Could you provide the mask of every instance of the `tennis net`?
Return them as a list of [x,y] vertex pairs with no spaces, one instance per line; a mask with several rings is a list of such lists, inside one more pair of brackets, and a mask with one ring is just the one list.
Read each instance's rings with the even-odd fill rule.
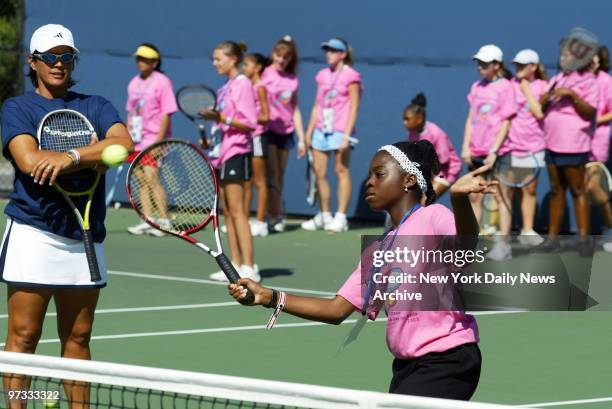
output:
[[119,408],[123,409],[206,408],[271,408],[305,408],[338,409],[346,408],[425,409],[491,409],[508,407],[499,405],[403,396],[372,392],[255,379],[101,362],[77,360],[7,352],[0,352],[0,369],[3,379],[3,403],[9,408],[47,408]]

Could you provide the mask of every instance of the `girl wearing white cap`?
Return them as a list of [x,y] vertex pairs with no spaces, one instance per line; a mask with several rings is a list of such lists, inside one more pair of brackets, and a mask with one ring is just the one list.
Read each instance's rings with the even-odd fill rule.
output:
[[[128,86],[128,97],[126,103],[127,119],[129,131],[135,146],[135,152],[127,160],[131,163],[139,153],[154,143],[171,136],[171,117],[178,109],[171,80],[161,70],[162,60],[159,50],[151,43],[141,43],[134,54],[137,68],[139,73],[133,77]],[[144,170],[137,173],[137,177],[147,180],[140,186],[160,186],[159,174],[155,159],[151,160]],[[145,221],[127,229],[129,233],[137,235],[147,234],[159,237],[164,236],[162,232],[149,226]],[[149,196],[163,194],[163,189],[149,189],[140,193]],[[168,218],[163,216],[158,220],[160,224],[169,223]],[[166,200],[155,200],[154,202],[162,203]]]
[[[302,223],[302,229],[313,230],[324,228],[329,231],[340,232],[348,230],[348,224],[346,215],[351,195],[351,180],[349,170],[352,136],[355,130],[362,89],[360,74],[352,67],[353,61],[352,49],[344,39],[332,38],[320,46],[325,50],[328,67],[321,70],[316,77],[317,91],[306,135],[307,147],[313,149],[313,166],[315,170],[320,202],[320,212],[312,219]],[[333,153],[335,161],[335,171],[338,178],[338,209],[334,217],[331,216],[330,195],[330,187],[327,178],[328,162]]]
[[559,65],[562,71],[552,78],[548,89],[540,99],[545,114],[544,123],[544,130],[546,145],[546,160],[551,186],[549,235],[539,247],[540,251],[554,251],[560,247],[559,237],[564,212],[566,191],[569,190],[572,196],[580,240],[577,247],[582,256],[592,256],[593,247],[589,236],[589,213],[585,182],[586,164],[588,160],[593,132],[592,124],[596,117],[599,100],[599,86],[595,75],[591,69],[593,54],[584,62],[574,57],[572,44],[581,43],[596,52],[599,46],[596,36],[584,29],[576,28],[571,30],[567,40],[562,43],[559,59]]
[[[533,163],[528,154],[533,154],[540,163],[540,167],[544,165],[544,154],[545,144],[542,120],[544,116],[542,110],[539,99],[547,87],[545,67],[540,63],[538,54],[534,50],[525,49],[518,52],[513,60],[516,70],[515,78],[511,82],[514,88],[515,106],[515,115],[512,119],[508,135],[498,152],[499,157],[504,156],[503,160],[512,160],[513,167],[533,167]],[[500,184],[500,193],[503,197],[503,204],[499,205],[500,238],[488,254],[490,258],[497,260],[511,258],[511,246],[506,240],[511,233],[512,214],[511,209],[514,189]],[[537,179],[521,189],[521,203],[522,227],[520,240],[530,244],[540,244],[543,239],[533,230],[537,201]]]
[[[385,276],[396,269],[390,265],[376,271],[371,255],[374,249],[390,248],[405,235],[424,237],[461,235],[474,236],[478,234],[478,226],[467,195],[491,191],[495,182],[488,182],[478,176],[488,169],[483,167],[460,178],[450,188],[451,200],[455,215],[443,205],[433,203],[436,197],[430,176],[440,170],[434,146],[428,141],[422,140],[414,142],[401,142],[381,147],[371,160],[366,187],[366,200],[372,209],[388,211],[394,225],[375,243],[363,252],[360,262],[333,298],[303,297],[264,287],[246,278],[228,286],[230,293],[238,301],[245,296],[245,287],[251,290],[255,296],[254,305],[261,305],[275,310],[267,327],[271,327],[281,311],[306,319],[337,325],[357,311],[374,321],[384,307],[388,319],[386,326],[387,345],[394,358],[392,366],[392,378],[389,388],[390,393],[468,400],[474,392],[480,376],[481,356],[478,346],[478,327],[474,317],[456,308],[445,308],[439,311],[417,307],[407,308],[406,304],[391,300],[376,302],[368,294],[369,282],[379,273]],[[421,206],[422,196],[426,196],[425,206]],[[369,276],[362,279],[362,270]]]
[[[467,97],[470,109],[466,121],[461,156],[471,170],[477,168],[485,163],[492,166],[510,126],[510,119],[514,113],[514,90],[508,78],[510,77],[503,64],[503,54],[500,48],[492,44],[483,46],[473,58],[477,63],[479,75],[483,78],[473,84]],[[482,195],[471,195],[470,199],[476,215],[479,222],[482,214]]]
[[[30,70],[29,75],[34,88],[23,95],[6,100],[2,107],[2,132],[3,153],[15,167],[14,187],[5,210],[8,220],[2,246],[3,255],[0,259],[0,280],[8,284],[8,330],[4,350],[34,354],[41,334],[43,322],[49,301],[53,298],[57,309],[57,324],[62,356],[81,359],[90,359],[89,343],[99,291],[106,283],[103,241],[105,236],[104,220],[105,216],[104,183],[98,185],[91,208],[91,226],[102,279],[92,283],[78,223],[71,209],[58,191],[52,185],[58,176],[79,169],[91,169],[101,164],[101,154],[104,148],[113,144],[121,144],[129,150],[133,149],[129,134],[112,104],[102,97],[75,93],[68,89],[73,85],[72,74],[79,54],[70,31],[61,25],[51,24],[38,28],[32,35],[28,60]],[[66,108],[75,110],[86,116],[94,127],[100,142],[76,150],[70,154],[40,150],[36,139],[38,124],[46,114],[53,110]],[[5,389],[28,390],[26,380],[4,377]],[[70,393],[74,399],[85,399],[87,391],[75,386]],[[14,400],[17,408],[24,402]]]

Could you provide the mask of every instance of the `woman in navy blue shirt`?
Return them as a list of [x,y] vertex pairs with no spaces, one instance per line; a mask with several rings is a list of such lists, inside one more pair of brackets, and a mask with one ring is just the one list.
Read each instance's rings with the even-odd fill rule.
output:
[[[106,272],[102,242],[105,236],[104,221],[104,182],[100,183],[95,193],[91,211],[92,229],[102,277],[101,281],[91,282],[78,223],[67,204],[52,185],[58,176],[76,169],[90,169],[100,165],[102,149],[112,144],[120,144],[132,151],[132,144],[128,132],[113,105],[102,97],[79,94],[68,90],[74,83],[71,77],[78,55],[71,32],[61,25],[50,24],[38,28],[32,36],[29,55],[30,77],[35,89],[17,97],[6,100],[2,107],[2,133],[3,153],[15,167],[14,189],[5,210],[8,219],[0,256],[0,280],[8,284],[8,332],[5,344],[5,351],[34,353],[40,337],[46,309],[51,298],[55,300],[62,357],[90,359],[89,343],[95,310],[100,288],[106,285]],[[81,161],[64,153],[39,150],[36,134],[39,123],[48,112],[63,108],[76,110],[86,116],[94,126],[99,142],[77,149]],[[5,378],[5,389],[21,389],[20,380]],[[78,398],[79,391],[72,390],[73,398]]]

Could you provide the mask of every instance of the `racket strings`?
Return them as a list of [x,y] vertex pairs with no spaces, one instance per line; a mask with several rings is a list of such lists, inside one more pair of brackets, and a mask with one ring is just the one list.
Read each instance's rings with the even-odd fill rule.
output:
[[64,152],[81,147],[90,145],[94,132],[84,119],[74,113],[66,112],[60,112],[48,116],[41,126],[39,138],[40,144],[40,148],[44,150],[59,152]]
[[215,95],[208,90],[203,88],[188,88],[180,91],[177,96],[177,100],[181,110],[190,116],[195,117],[199,117],[199,111],[203,109],[211,109],[215,107],[216,101]]
[[212,170],[199,153],[188,145],[168,143],[160,145],[144,154],[138,162],[133,165],[134,169],[128,182],[131,190],[133,203],[140,213],[164,230],[179,232],[187,232],[199,228],[210,216],[215,205],[216,186]]

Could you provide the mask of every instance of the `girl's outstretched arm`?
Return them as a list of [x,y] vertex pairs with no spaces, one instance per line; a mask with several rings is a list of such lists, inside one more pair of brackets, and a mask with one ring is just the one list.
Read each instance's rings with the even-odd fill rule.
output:
[[[283,311],[295,316],[309,320],[322,322],[337,325],[343,322],[351,313],[355,311],[355,307],[348,301],[342,297],[337,295],[331,299],[311,297],[306,297],[294,295],[287,295],[285,306]],[[245,287],[253,292],[255,299],[252,305],[261,305],[268,306],[272,300],[273,294],[273,290],[269,288],[262,286],[250,279],[244,279],[237,280],[237,284],[229,284],[229,294],[237,300],[241,300],[246,294]]]
[[492,181],[485,179],[484,174],[491,169],[487,166],[482,166],[477,169],[464,175],[455,182],[450,188],[451,196],[451,201],[455,218],[456,232],[457,236],[465,236],[478,235],[479,231],[479,226],[468,197],[469,193],[494,193],[496,190],[497,181]]

